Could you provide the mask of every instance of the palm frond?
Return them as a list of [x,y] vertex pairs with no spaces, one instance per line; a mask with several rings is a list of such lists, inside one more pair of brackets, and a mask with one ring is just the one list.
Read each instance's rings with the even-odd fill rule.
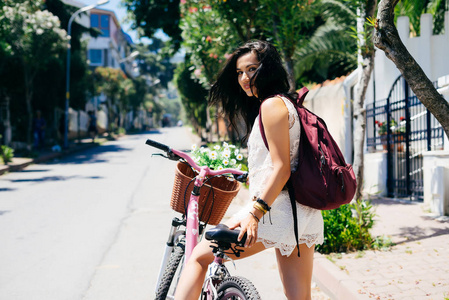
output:
[[[329,18],[326,23],[317,30],[309,42],[298,50],[296,54],[295,72],[299,78],[305,73],[310,72],[316,72],[325,79],[329,76],[334,77],[343,75],[356,68],[356,57],[357,49],[356,40],[350,36],[349,30],[346,25],[339,24]],[[343,74],[330,74],[331,69],[335,72]]]

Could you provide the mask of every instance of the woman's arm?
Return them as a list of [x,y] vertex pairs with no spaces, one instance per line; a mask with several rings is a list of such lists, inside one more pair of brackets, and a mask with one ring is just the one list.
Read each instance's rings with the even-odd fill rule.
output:
[[273,165],[273,171],[265,186],[265,188],[260,196],[270,207],[285,185],[289,178],[291,172],[290,165],[290,148],[289,129],[288,110],[283,100],[277,96],[266,100],[262,106],[262,121],[264,125],[265,133]]
[[[270,207],[285,185],[290,175],[290,150],[289,131],[288,110],[283,100],[278,97],[274,97],[265,100],[262,106],[262,121],[264,125],[265,133],[273,165],[273,171],[265,186],[260,196]],[[248,216],[232,228],[241,226],[240,240],[246,231],[248,237],[245,246],[250,247],[257,241],[257,234],[258,222],[255,217],[261,219],[263,216],[262,212],[254,208],[248,212]]]

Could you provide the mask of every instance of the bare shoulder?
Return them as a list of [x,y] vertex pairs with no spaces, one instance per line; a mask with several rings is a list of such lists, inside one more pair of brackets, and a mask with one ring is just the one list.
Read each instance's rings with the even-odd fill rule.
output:
[[281,98],[280,96],[276,96],[268,98],[262,103],[261,109],[262,111],[262,116],[263,116],[265,120],[265,116],[280,116],[288,114],[288,110],[284,102]]

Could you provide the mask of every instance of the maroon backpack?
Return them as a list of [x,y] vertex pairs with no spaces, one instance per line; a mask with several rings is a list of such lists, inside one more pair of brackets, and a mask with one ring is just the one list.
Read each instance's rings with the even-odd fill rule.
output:
[[[299,91],[298,99],[294,104],[298,114],[301,125],[301,129],[298,160],[298,164],[296,171],[292,172],[287,184],[288,189],[293,210],[295,225],[294,227],[297,240],[297,216],[295,200],[299,203],[307,206],[322,210],[334,209],[351,201],[355,193],[356,185],[356,181],[352,166],[346,163],[342,154],[338,146],[330,134],[324,121],[313,113],[303,107],[303,102],[308,92],[308,88],[304,87]],[[261,109],[259,111],[259,124],[262,137],[267,148],[268,147],[262,122]]]

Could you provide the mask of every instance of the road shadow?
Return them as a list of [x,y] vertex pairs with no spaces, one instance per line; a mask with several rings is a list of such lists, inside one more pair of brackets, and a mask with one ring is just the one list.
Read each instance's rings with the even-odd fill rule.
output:
[[434,228],[436,227],[428,228],[430,227],[424,228],[417,226],[412,227],[402,227],[398,229],[400,229],[400,233],[394,235],[404,240],[397,241],[396,244],[404,244],[414,242],[431,238],[445,235],[449,235],[449,228]]
[[[55,164],[87,164],[102,163],[110,161],[103,155],[108,152],[112,153],[132,151],[132,148],[124,147],[119,145],[111,144],[106,145],[101,145],[91,148],[83,150],[78,151],[74,153],[58,159],[55,159],[46,163],[50,165]],[[100,154],[102,156],[100,159]]]
[[406,199],[397,199],[379,198],[373,198],[369,200],[373,205],[386,205],[384,206],[393,205],[416,205],[421,203],[423,202],[418,201],[414,201]]
[[14,179],[8,180],[13,183],[34,182],[40,182],[59,181],[65,181],[77,178],[78,179],[100,179],[104,177],[98,176],[47,176],[45,177],[36,178],[18,179]]
[[20,173],[36,173],[47,172],[50,170],[48,169],[23,169],[15,172]]

